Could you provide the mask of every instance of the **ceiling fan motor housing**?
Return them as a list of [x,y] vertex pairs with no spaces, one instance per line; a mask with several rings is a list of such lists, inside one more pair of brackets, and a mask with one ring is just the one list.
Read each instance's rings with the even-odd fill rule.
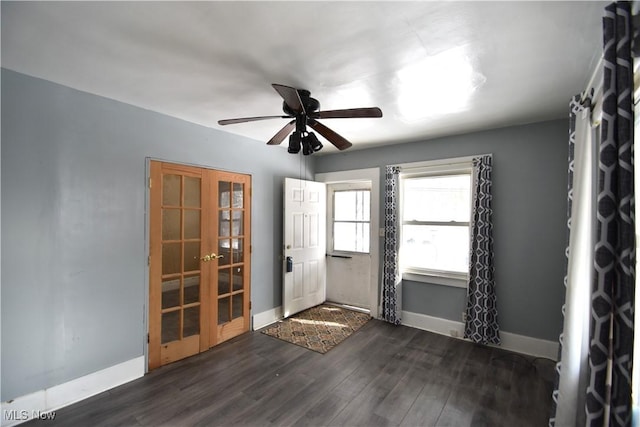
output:
[[[310,92],[306,90],[302,89],[297,89],[302,104],[306,113],[309,113],[317,111],[320,109],[320,104],[318,100],[314,98],[310,97]],[[283,102],[283,110],[287,115],[292,116],[296,116],[297,112],[290,108],[286,102]]]

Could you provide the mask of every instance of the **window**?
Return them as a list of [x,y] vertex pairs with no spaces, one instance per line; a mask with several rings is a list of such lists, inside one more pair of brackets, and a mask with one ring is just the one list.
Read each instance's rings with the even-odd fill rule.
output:
[[358,189],[356,190],[342,190],[333,192],[333,251],[339,251],[350,252],[369,253],[370,235],[370,189]]
[[401,206],[402,236],[400,252],[400,261],[403,272],[408,274],[466,280],[468,273],[469,251],[469,226],[471,210],[471,164],[456,167],[440,167],[424,168],[401,174]]

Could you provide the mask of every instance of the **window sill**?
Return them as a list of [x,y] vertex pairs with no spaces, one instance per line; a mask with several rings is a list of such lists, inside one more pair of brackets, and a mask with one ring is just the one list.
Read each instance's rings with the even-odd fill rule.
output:
[[454,277],[449,277],[415,273],[409,272],[404,272],[402,275],[402,279],[405,280],[426,283],[453,287],[462,288],[466,289],[468,279],[464,278]]

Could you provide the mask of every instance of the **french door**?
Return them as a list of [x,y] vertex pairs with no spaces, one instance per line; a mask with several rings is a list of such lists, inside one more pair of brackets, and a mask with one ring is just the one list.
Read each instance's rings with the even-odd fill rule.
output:
[[250,300],[250,214],[251,177],[247,175],[167,163],[151,161],[150,170],[149,343],[149,370],[198,353],[249,330]]

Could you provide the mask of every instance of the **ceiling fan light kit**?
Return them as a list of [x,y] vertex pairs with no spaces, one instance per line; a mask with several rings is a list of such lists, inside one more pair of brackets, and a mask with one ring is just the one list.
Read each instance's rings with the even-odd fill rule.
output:
[[295,154],[296,154],[300,151],[301,137],[299,133],[295,132],[291,134],[289,138],[289,142],[288,153]]
[[295,88],[278,84],[271,85],[283,99],[283,110],[286,116],[264,116],[219,120],[218,125],[224,125],[279,118],[292,119],[266,143],[270,145],[279,145],[290,132],[288,152],[292,154],[298,154],[301,148],[305,156],[321,150],[323,146],[314,133],[306,131],[308,125],[340,150],[344,150],[352,146],[351,142],[315,119],[340,118],[377,118],[382,117],[382,112],[379,107],[346,109],[325,111],[319,111],[320,107],[319,101],[311,96],[308,90]]

